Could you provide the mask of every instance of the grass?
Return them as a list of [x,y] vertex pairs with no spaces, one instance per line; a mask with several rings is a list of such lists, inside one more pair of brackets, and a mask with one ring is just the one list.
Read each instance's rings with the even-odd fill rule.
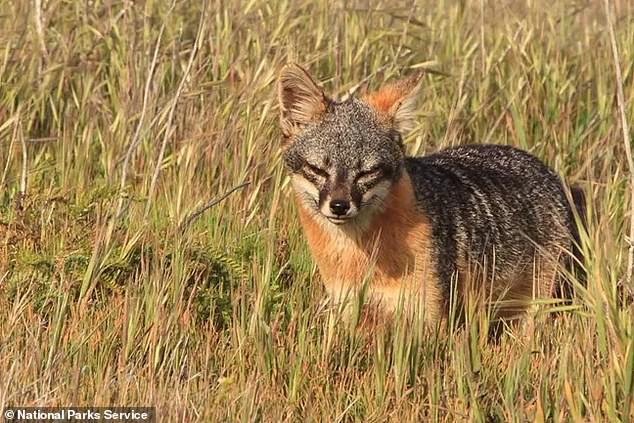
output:
[[[634,308],[625,293],[630,181],[615,94],[614,66],[601,2],[535,0],[531,2],[397,2],[362,0],[353,2],[244,0],[191,2],[145,1],[0,1],[0,379],[0,405],[156,405],[161,421],[632,421],[634,417]],[[588,284],[571,307],[552,319],[545,309],[528,319],[521,337],[506,332],[497,344],[487,343],[487,318],[477,315],[461,327],[439,331],[401,322],[390,331],[360,332],[320,306],[324,292],[304,242],[282,165],[274,81],[281,64],[294,60],[307,65],[331,92],[342,94],[368,76],[373,87],[412,68],[426,68],[417,128],[406,138],[408,151],[417,155],[464,142],[506,143],[528,149],[587,192],[593,218],[581,244],[587,256]],[[627,119],[634,119],[634,9],[629,1],[615,1],[615,32],[621,65]],[[202,205],[246,181],[250,183],[196,216]]]

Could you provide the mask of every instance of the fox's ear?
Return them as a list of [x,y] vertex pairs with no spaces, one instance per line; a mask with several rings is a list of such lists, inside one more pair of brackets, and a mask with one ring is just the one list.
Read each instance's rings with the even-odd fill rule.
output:
[[361,98],[373,108],[383,122],[400,132],[406,132],[413,129],[417,102],[416,102],[421,80],[422,73],[418,72],[404,79],[399,80],[371,93],[366,94]]
[[280,109],[280,123],[282,131],[285,137],[289,137],[297,133],[306,124],[317,121],[326,109],[328,100],[323,91],[312,78],[306,70],[296,64],[291,64],[284,66],[279,75],[278,82],[278,98]]

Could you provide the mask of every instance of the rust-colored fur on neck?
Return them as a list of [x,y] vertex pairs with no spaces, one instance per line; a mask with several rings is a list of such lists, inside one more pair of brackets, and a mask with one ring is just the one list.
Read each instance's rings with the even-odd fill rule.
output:
[[368,293],[370,301],[380,303],[383,308],[389,311],[396,310],[401,300],[408,306],[416,306],[427,321],[440,319],[443,299],[439,289],[431,254],[431,226],[425,215],[417,208],[411,181],[405,171],[385,200],[385,208],[370,218],[369,224],[362,229],[361,225],[351,228],[334,226],[305,208],[301,200],[297,200],[301,221],[311,250],[327,290],[332,299],[338,300],[349,293],[354,294],[361,288],[364,281],[369,277]]

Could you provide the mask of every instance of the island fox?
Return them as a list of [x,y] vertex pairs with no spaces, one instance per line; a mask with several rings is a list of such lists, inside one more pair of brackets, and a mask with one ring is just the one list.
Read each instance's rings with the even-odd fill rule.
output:
[[572,209],[560,178],[533,155],[512,147],[500,145],[468,145],[451,148],[423,157],[405,157],[402,134],[412,126],[419,75],[404,79],[373,92],[339,101],[329,98],[305,69],[291,63],[281,70],[278,82],[281,129],[284,137],[283,158],[291,177],[303,229],[329,297],[337,301],[364,288],[367,298],[382,310],[392,312],[404,304],[419,306],[425,320],[436,322],[447,317],[451,299],[462,298],[474,291],[482,293],[495,308],[495,317],[508,318],[519,316],[534,299],[552,298],[560,264],[569,259],[577,233]]

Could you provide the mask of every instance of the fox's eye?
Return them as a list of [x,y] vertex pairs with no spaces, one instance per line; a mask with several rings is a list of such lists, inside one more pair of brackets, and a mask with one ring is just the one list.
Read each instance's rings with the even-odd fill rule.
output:
[[329,174],[324,170],[309,163],[305,163],[305,169],[308,174],[321,178],[328,178]]
[[383,171],[381,167],[374,167],[369,170],[360,172],[357,176],[356,180],[361,182],[374,180],[375,179],[381,176]]

